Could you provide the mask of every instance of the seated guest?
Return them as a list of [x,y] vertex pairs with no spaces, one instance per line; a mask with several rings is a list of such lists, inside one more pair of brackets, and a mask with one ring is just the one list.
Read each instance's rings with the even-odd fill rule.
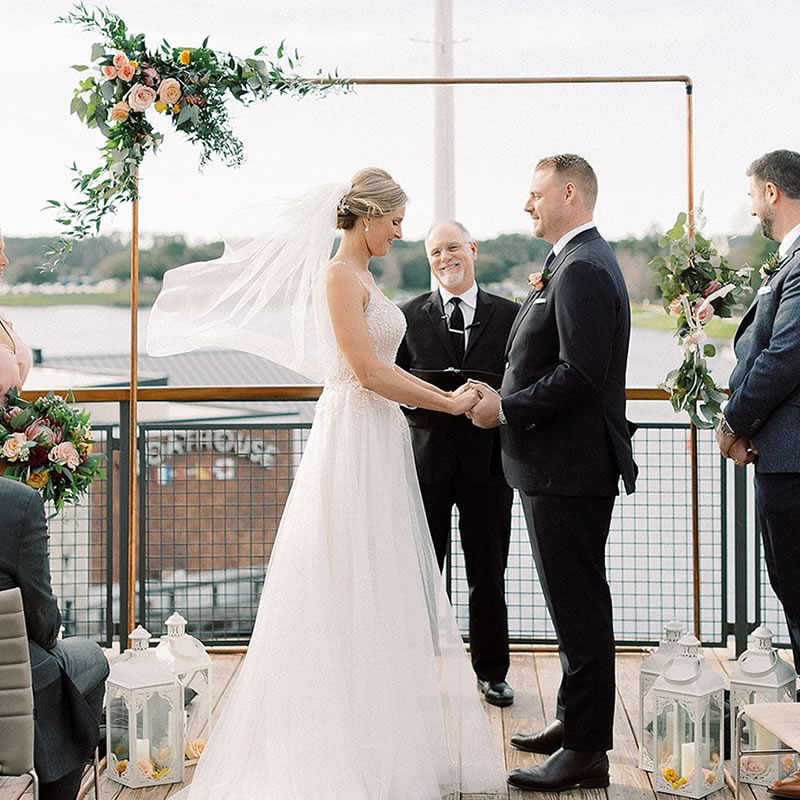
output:
[[[0,405],[4,404],[6,394],[11,388],[21,391],[24,382],[30,370],[32,362],[31,349],[15,334],[11,322],[0,312]],[[5,252],[5,244],[1,233],[0,236],[0,279],[5,269],[10,264]]]
[[5,478],[0,478],[0,590],[18,587],[21,591],[31,659],[35,715],[34,766],[41,780],[41,800],[74,800],[79,788],[84,763],[92,754],[99,741],[99,729],[108,663],[101,648],[94,642],[78,638],[58,639],[61,623],[61,616],[51,585],[48,548],[48,534],[44,505],[39,493],[24,484]]

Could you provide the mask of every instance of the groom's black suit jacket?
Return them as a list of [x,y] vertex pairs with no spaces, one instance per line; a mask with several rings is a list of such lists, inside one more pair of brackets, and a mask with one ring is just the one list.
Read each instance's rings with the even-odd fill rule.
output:
[[617,258],[594,227],[572,238],[550,266],[550,277],[541,291],[533,291],[522,306],[508,340],[506,369],[501,388],[503,408],[508,424],[501,428],[504,473],[511,485],[527,493],[595,497],[617,495],[620,474],[628,493],[633,492],[636,474],[631,447],[631,431],[625,415],[625,379],[630,329],[629,299]]
[[[407,333],[398,351],[397,364],[407,371],[450,392],[470,378],[481,380],[499,389],[505,361],[504,352],[509,333],[520,306],[516,303],[478,288],[476,309],[462,366],[458,368],[454,349],[447,331],[447,321],[439,290],[420,295],[401,306],[408,323]],[[422,484],[443,484],[449,482],[460,468],[473,484],[488,485],[506,485],[497,456],[496,431],[478,429],[466,417],[419,409],[407,411],[419,479]]]

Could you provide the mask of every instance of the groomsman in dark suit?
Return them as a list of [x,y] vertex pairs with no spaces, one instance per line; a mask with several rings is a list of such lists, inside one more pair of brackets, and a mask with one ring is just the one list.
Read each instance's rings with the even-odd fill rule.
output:
[[591,220],[597,194],[597,179],[591,166],[580,156],[565,154],[542,159],[537,165],[525,209],[533,219],[534,235],[554,244],[542,274],[531,275],[532,291],[520,310],[508,340],[506,369],[499,394],[483,386],[483,398],[468,414],[479,427],[500,427],[504,469],[510,484],[520,490],[535,563],[559,642],[563,673],[555,720],[537,734],[512,737],[514,747],[551,756],[539,766],[512,771],[508,782],[517,788],[539,791],[606,787],[609,782],[607,751],[611,749],[615,694],[614,640],[611,598],[605,572],[605,547],[620,477],[628,493],[634,490],[636,468],[632,456],[630,428],[625,415],[625,378],[630,329],[629,297],[616,257]]
[[768,153],[752,163],[748,170],[752,209],[766,237],[780,242],[778,252],[779,260],[759,290],[756,299],[739,326],[733,343],[738,362],[730,378],[731,396],[717,430],[717,438],[722,454],[741,464],[755,462],[755,498],[770,581],[786,615],[796,669],[800,672],[800,581],[797,574],[800,563],[800,349],[800,152],[780,150]]
[[[513,492],[504,479],[495,446],[496,432],[476,429],[468,419],[416,408],[407,412],[425,510],[440,568],[449,550],[453,506],[459,510],[459,526],[469,588],[470,640],[472,663],[486,701],[499,707],[513,704],[514,694],[506,679],[509,663],[507,612],[505,601],[504,578],[508,555]],[[470,377],[498,387],[502,376],[505,344],[519,305],[511,301],[488,293],[476,285],[474,269],[478,246],[465,227],[456,221],[432,226],[426,238],[426,251],[438,286],[433,292],[420,295],[402,306],[409,327],[397,355],[399,366],[449,392],[465,384]]]

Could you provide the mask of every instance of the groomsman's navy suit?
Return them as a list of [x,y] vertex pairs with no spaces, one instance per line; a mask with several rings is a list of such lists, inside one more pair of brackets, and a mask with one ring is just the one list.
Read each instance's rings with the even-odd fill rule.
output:
[[[504,576],[508,555],[513,491],[502,476],[496,431],[478,429],[465,417],[418,409],[407,410],[417,471],[434,546],[441,569],[449,548],[453,504],[459,508],[459,524],[470,594],[470,650],[476,675],[483,681],[496,682],[505,680],[509,664],[507,616],[504,592]],[[398,366],[449,392],[471,378],[499,387],[504,365],[504,350],[519,304],[479,289],[475,310],[462,363],[453,346],[439,289],[419,296],[401,306],[408,322],[407,332],[397,355]]]
[[532,292],[523,304],[509,337],[506,368],[500,392],[507,424],[500,427],[504,472],[511,485],[520,490],[536,566],[559,642],[563,673],[558,699],[557,717],[564,723],[564,747],[571,750],[602,751],[611,750],[615,694],[614,649],[611,598],[605,574],[605,546],[620,476],[628,493],[633,491],[637,471],[632,456],[630,428],[625,415],[625,379],[630,330],[629,299],[622,274],[613,251],[593,226],[571,238],[549,266],[549,277],[543,289]]
[[758,454],[755,464],[755,497],[770,582],[785,612],[794,655],[795,668],[800,671],[800,527],[800,237],[789,246],[776,272],[771,275],[759,291],[756,301],[742,320],[733,342],[738,362],[730,378],[731,397],[724,410],[725,419],[737,435],[752,441]]

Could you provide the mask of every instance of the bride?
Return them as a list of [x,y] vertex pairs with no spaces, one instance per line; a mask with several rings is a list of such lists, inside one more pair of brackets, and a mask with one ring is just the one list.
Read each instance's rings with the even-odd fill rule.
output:
[[[453,613],[445,595],[425,519],[402,404],[461,415],[479,399],[472,388],[449,394],[399,369],[393,362],[406,327],[403,313],[379,290],[368,267],[371,256],[384,256],[401,233],[407,195],[385,170],[372,168],[357,172],[350,185],[328,185],[286,205],[272,217],[272,230],[258,239],[228,243],[222,259],[178,268],[166,274],[163,289],[150,315],[147,344],[150,354],[165,355],[206,346],[233,347],[267,357],[324,384],[309,439],[280,523],[248,654],[196,770],[192,785],[176,796],[186,800],[437,800],[462,793],[499,791],[504,779]],[[336,255],[329,261],[337,228],[343,232]]]

